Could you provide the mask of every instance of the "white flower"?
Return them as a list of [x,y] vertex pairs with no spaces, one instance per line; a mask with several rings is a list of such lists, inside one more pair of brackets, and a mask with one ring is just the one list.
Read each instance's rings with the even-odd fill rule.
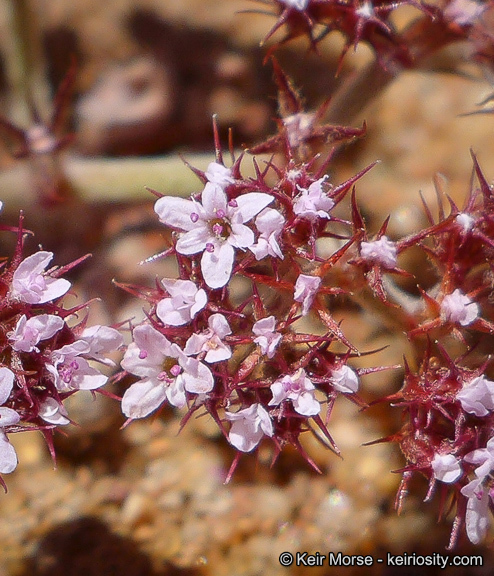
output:
[[494,382],[488,380],[483,376],[479,376],[470,381],[457,393],[456,397],[460,402],[464,410],[477,416],[481,417],[485,416],[494,409]]
[[213,162],[208,165],[205,175],[208,181],[213,184],[217,185],[223,189],[225,189],[227,186],[235,181],[231,174],[232,174],[231,170],[223,165],[216,162]]
[[486,534],[489,521],[489,491],[483,487],[481,478],[476,478],[461,489],[461,493],[468,498],[465,521],[467,535],[470,541],[474,544],[479,544],[484,538]]
[[396,267],[397,261],[397,251],[395,243],[389,240],[386,236],[382,236],[380,239],[369,242],[361,241],[360,251],[361,257],[371,262],[382,265],[387,268],[392,268]]
[[444,297],[440,305],[440,311],[441,317],[446,321],[457,323],[463,326],[468,326],[479,316],[479,306],[457,288],[454,292]]
[[66,425],[70,423],[70,419],[68,418],[68,414],[64,406],[55,399],[55,398],[49,397],[40,405],[38,414],[42,419],[51,424],[58,425]]
[[158,302],[156,312],[159,319],[164,323],[171,326],[179,326],[187,324],[195,317],[198,312],[204,308],[207,302],[207,297],[206,292],[202,289],[198,289],[196,285],[190,280],[168,279],[164,279],[160,281],[170,295],[170,298],[165,298]]
[[295,200],[293,208],[296,215],[314,221],[318,218],[330,219],[329,211],[335,206],[333,200],[323,191],[322,184],[328,176],[324,176],[310,185],[308,190],[297,186],[301,193]]
[[102,374],[95,368],[90,365],[83,355],[89,355],[90,351],[90,347],[89,343],[83,340],[78,340],[71,344],[63,346],[59,349],[52,352],[50,362],[45,365],[47,370],[52,377],[56,387],[59,391],[63,392],[75,390],[94,390],[104,385],[107,381],[108,377]]
[[229,280],[232,272],[235,250],[249,248],[254,244],[254,232],[244,225],[275,199],[271,195],[262,193],[248,193],[228,202],[225,192],[220,186],[207,182],[202,194],[202,205],[196,201],[164,196],[155,203],[155,210],[161,222],[171,227],[184,230],[176,245],[177,253],[191,255],[202,252],[201,269],[205,281],[208,286],[215,289],[225,286]]
[[249,407],[235,413],[227,412],[225,414],[226,419],[232,421],[233,423],[228,436],[229,441],[234,447],[243,452],[249,452],[255,448],[265,434],[270,437],[273,435],[273,426],[269,414],[261,404],[255,403]]
[[201,394],[208,392],[213,388],[214,382],[213,375],[207,367],[195,359],[187,357],[177,345],[171,343],[159,332],[150,325],[144,324],[135,328],[133,332],[133,342],[129,345],[121,364],[124,370],[141,377],[140,381],[132,385],[125,393],[122,400],[122,411],[127,417],[135,419],[144,417],[154,411],[167,399],[175,407],[183,407],[186,403],[186,392]]
[[[284,117],[282,120],[286,130],[290,147],[295,148],[303,144],[305,140],[311,136],[315,118],[315,113],[300,112]],[[297,9],[303,10],[308,2],[308,0],[287,0],[285,3]],[[296,6],[300,4],[300,8]]]
[[8,399],[12,390],[14,381],[14,373],[6,367],[0,367],[0,474],[6,474],[12,472],[16,467],[18,462],[16,453],[3,428],[17,424],[20,420],[20,416],[14,410],[2,406]]
[[106,358],[102,355],[115,351],[123,345],[123,338],[119,331],[107,326],[95,325],[83,330],[80,339],[88,344],[89,348],[85,356],[106,365],[114,366],[116,364],[111,360]]
[[477,544],[485,537],[489,521],[489,490],[483,486],[484,480],[489,477],[494,468],[494,437],[487,442],[486,448],[476,449],[466,455],[463,459],[467,462],[478,465],[475,471],[476,478],[474,479],[461,489],[461,493],[468,498],[466,516],[466,529],[468,537],[472,543]]
[[433,472],[436,479],[446,483],[453,483],[461,477],[462,471],[460,463],[453,454],[435,454],[431,464]]
[[281,213],[276,210],[270,208],[266,208],[256,217],[255,224],[260,234],[257,243],[249,248],[254,253],[256,260],[260,260],[268,255],[282,259],[284,258],[283,254],[279,245],[278,240],[283,230],[285,219]]
[[453,0],[444,8],[444,16],[448,21],[453,22],[461,26],[466,26],[472,24],[477,20],[478,20],[487,7],[487,3],[477,2],[474,0]]
[[10,295],[14,298],[30,304],[40,304],[45,303],[60,297],[69,290],[71,285],[69,281],[61,278],[53,278],[43,272],[53,258],[53,253],[44,251],[40,251],[28,257],[21,262],[13,274],[12,285],[10,291]]
[[309,0],[281,0],[281,2],[291,8],[294,8],[301,11],[305,10],[309,2]]
[[19,352],[30,352],[34,351],[39,352],[39,349],[35,346],[42,340],[49,339],[64,326],[64,320],[58,316],[46,314],[35,316],[28,319],[24,314],[19,318],[14,331],[9,332],[7,335],[12,344],[12,348]]
[[187,341],[184,349],[185,355],[195,355],[201,352],[206,352],[204,360],[209,363],[217,362],[229,359],[232,355],[231,349],[228,345],[224,344],[222,340],[232,332],[228,322],[224,316],[220,314],[214,314],[209,317],[208,322],[209,329],[200,334],[192,334]]
[[334,389],[343,393],[353,393],[357,392],[359,385],[358,376],[348,365],[342,365],[342,366],[332,371],[330,378],[330,382]]
[[296,281],[294,293],[294,301],[302,303],[302,314],[303,316],[307,315],[319,288],[321,284],[321,278],[307,275],[300,274]]
[[458,225],[462,228],[464,232],[468,232],[473,226],[475,222],[475,219],[469,215],[465,213],[459,213],[456,217],[455,219]]
[[270,316],[261,319],[256,322],[253,327],[253,333],[257,336],[253,341],[260,346],[261,353],[267,355],[269,359],[274,357],[275,351],[282,338],[282,334],[275,332],[276,320],[274,316]]
[[489,439],[485,448],[476,449],[468,453],[464,458],[465,461],[474,464],[478,465],[475,471],[475,475],[482,480],[488,476],[494,468],[494,437]]
[[310,379],[308,378],[304,369],[300,368],[293,375],[287,375],[273,383],[270,388],[274,397],[270,400],[269,405],[278,405],[282,402],[287,399],[291,400],[294,408],[297,413],[306,416],[313,416],[319,414],[320,410],[320,405],[315,396],[315,388]]

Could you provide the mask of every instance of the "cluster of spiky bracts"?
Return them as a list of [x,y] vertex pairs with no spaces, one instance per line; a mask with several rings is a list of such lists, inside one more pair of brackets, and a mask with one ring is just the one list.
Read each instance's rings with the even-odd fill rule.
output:
[[[125,392],[122,402],[123,413],[130,419],[141,418],[160,408],[166,402],[180,408],[188,407],[184,422],[194,413],[209,413],[230,443],[239,451],[230,471],[231,475],[241,452],[252,452],[264,436],[272,438],[274,459],[287,443],[293,445],[315,466],[300,444],[299,436],[304,431],[317,428],[331,448],[336,449],[326,425],[334,401],[342,393],[357,402],[360,371],[350,367],[348,360],[357,352],[327,311],[327,298],[345,291],[328,280],[332,270],[351,248],[355,251],[359,245],[365,261],[376,262],[383,250],[379,242],[359,242],[361,232],[354,234],[352,225],[333,215],[358,176],[338,186],[331,185],[321,171],[313,173],[310,165],[291,161],[281,169],[270,163],[253,178],[242,178],[239,159],[229,168],[224,165],[219,147],[216,162],[212,162],[205,172],[196,171],[203,182],[203,190],[190,198],[160,197],[155,204],[155,210],[161,222],[170,229],[168,255],[177,257],[179,279],[161,279],[154,291],[143,291],[134,286],[126,288],[142,295],[151,305],[146,321],[133,329],[133,337],[122,362],[123,369],[141,378]],[[324,334],[319,336],[301,331],[300,320],[312,312],[317,315]],[[335,238],[342,246],[330,259],[318,255],[317,240]],[[338,354],[330,349],[338,340],[347,350]],[[290,145],[285,131],[287,150]]]
[[[459,40],[469,40],[473,48],[472,59],[490,62],[494,44],[488,21],[492,16],[492,3],[473,0],[446,0],[430,3],[418,0],[257,0],[275,8],[276,22],[264,40],[270,39],[279,29],[285,29],[285,36],[277,45],[301,36],[307,36],[313,48],[331,32],[338,31],[346,39],[339,64],[351,46],[356,47],[363,42],[372,48],[379,62],[385,67],[414,67],[423,56],[440,47]],[[404,6],[414,7],[422,17],[404,30],[396,26],[395,11]]]
[[408,336],[414,345],[419,368],[414,371],[405,360],[404,384],[400,392],[386,399],[403,409],[404,428],[390,439],[399,443],[406,462],[397,501],[400,508],[412,473],[421,471],[429,480],[429,499],[436,488],[441,492],[443,510],[456,503],[456,516],[450,544],[453,548],[463,523],[470,541],[477,544],[485,537],[494,493],[492,479],[494,468],[494,384],[489,351],[494,331],[494,310],[492,302],[492,281],[494,246],[494,194],[474,157],[474,162],[479,188],[473,188],[464,207],[460,210],[451,199],[448,216],[439,200],[439,223],[433,223],[431,214],[427,208],[431,224],[429,228],[398,243],[402,246],[419,245],[426,253],[436,272],[437,283],[426,291],[419,287],[421,295],[417,300],[401,300],[401,311],[405,312]]
[[[393,242],[386,234],[387,220],[375,236],[369,237],[357,204],[354,185],[370,167],[341,184],[333,184],[325,174],[332,155],[322,165],[317,157],[307,161],[309,144],[320,135],[331,136],[336,128],[286,121],[286,115],[278,121],[279,133],[256,149],[283,151],[279,161],[255,162],[256,177],[242,177],[241,157],[226,167],[216,138],[217,156],[205,172],[195,170],[204,188],[191,198],[159,197],[154,208],[167,233],[166,256],[177,258],[179,279],[161,279],[154,290],[126,286],[149,302],[148,318],[133,329],[133,340],[124,356],[122,368],[139,378],[124,394],[121,408],[129,420],[145,417],[167,403],[185,410],[184,425],[192,415],[208,413],[237,452],[228,476],[232,475],[241,453],[256,451],[262,439],[273,445],[273,461],[285,445],[293,445],[316,468],[300,442],[300,435],[307,430],[326,440],[329,447],[337,451],[330,433],[329,418],[336,398],[342,395],[362,406],[358,393],[361,376],[391,367],[380,366],[364,370],[352,367],[352,358],[359,353],[330,313],[340,294],[360,306],[373,306],[372,295],[378,312],[392,313],[397,329],[408,334],[415,355],[404,362],[404,383],[400,392],[384,400],[403,409],[404,428],[387,439],[399,443],[406,462],[397,502],[401,505],[411,475],[418,471],[430,480],[429,498],[439,486],[445,506],[450,493],[458,510],[450,544],[454,546],[463,523],[470,541],[480,543],[487,529],[494,455],[494,382],[488,380],[490,365],[476,350],[486,346],[485,338],[494,331],[491,297],[494,225],[494,195],[474,158],[479,189],[473,188],[463,210],[451,200],[448,216],[439,201],[439,221],[435,223],[430,208],[425,207],[431,226],[420,232]],[[399,255],[413,247],[425,253],[435,273],[436,285],[420,287],[414,296],[394,283],[394,276],[413,276],[398,266]],[[293,115],[302,114],[299,100],[290,83],[275,62],[280,101],[291,102]],[[357,136],[362,131],[338,128],[340,138]],[[304,331],[303,318],[310,317],[314,328]]]
[[[22,215],[17,229],[2,225],[1,230],[17,233],[16,249],[12,258],[2,260],[0,279],[0,474],[11,473],[17,467],[17,455],[8,437],[11,433],[32,430],[41,430],[54,458],[53,433],[55,428],[69,424],[71,420],[63,402],[79,390],[97,391],[109,378],[97,369],[98,364],[114,364],[106,355],[123,345],[123,338],[116,329],[99,325],[88,327],[86,321],[88,304],[64,309],[62,300],[71,288],[71,283],[62,276],[81,261],[75,262],[60,268],[48,268],[54,256],[51,252],[41,250],[27,257],[23,255],[23,243],[28,231],[24,230]],[[0,477],[0,483],[5,487],[4,480]]]

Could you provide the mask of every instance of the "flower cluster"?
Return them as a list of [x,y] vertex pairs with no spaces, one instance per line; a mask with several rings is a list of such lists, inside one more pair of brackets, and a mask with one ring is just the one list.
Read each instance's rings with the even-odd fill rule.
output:
[[416,373],[406,364],[404,383],[401,391],[388,399],[402,408],[405,415],[405,427],[392,438],[399,443],[406,460],[398,501],[402,500],[412,473],[419,471],[429,479],[429,499],[437,487],[445,496],[450,493],[456,506],[456,517],[449,547],[454,547],[463,524],[470,542],[477,544],[484,538],[489,522],[489,505],[494,464],[491,454],[494,435],[494,385],[491,362],[483,356],[476,356],[475,349],[484,345],[485,335],[494,333],[494,311],[491,297],[492,285],[491,281],[494,195],[474,158],[479,187],[473,187],[461,211],[450,199],[450,214],[446,217],[443,205],[439,206],[440,220],[435,224],[430,213],[431,227],[399,242],[401,247],[414,244],[424,250],[437,273],[437,284],[427,290],[421,289],[421,297],[414,302],[410,299],[401,301],[410,340],[418,358],[422,358],[420,368]]
[[[107,382],[108,378],[93,363],[115,365],[106,355],[121,347],[123,338],[116,329],[99,325],[87,327],[85,320],[78,320],[79,315],[88,305],[65,309],[62,305],[62,297],[71,289],[71,283],[61,276],[76,263],[60,268],[48,268],[54,256],[51,252],[41,250],[27,257],[22,256],[23,235],[22,218],[18,230],[18,242],[14,256],[4,264],[0,276],[0,288],[2,295],[0,306],[1,327],[0,332],[0,475],[12,472],[17,466],[16,452],[9,440],[9,434],[19,431],[37,429],[43,433],[53,456],[53,431],[56,427],[65,425],[71,422],[63,401],[79,390],[97,390]],[[0,476],[0,482],[5,486]]]
[[[123,369],[139,379],[124,392],[122,410],[129,420],[145,417],[167,403],[186,410],[184,422],[196,411],[210,413],[231,445],[239,451],[232,464],[231,475],[241,453],[254,451],[264,437],[270,438],[274,445],[273,459],[288,444],[294,445],[315,468],[299,441],[301,432],[318,427],[332,449],[337,449],[326,426],[331,406],[340,394],[362,405],[357,396],[361,371],[350,366],[349,361],[357,353],[327,309],[328,297],[345,291],[332,283],[333,267],[340,268],[339,274],[358,277],[363,287],[368,281],[350,261],[357,257],[362,231],[354,231],[351,222],[342,220],[333,213],[359,175],[340,185],[333,185],[319,169],[312,173],[311,165],[292,158],[283,169],[269,163],[264,173],[258,169],[256,178],[242,178],[239,159],[229,168],[225,166],[218,148],[216,161],[211,163],[205,172],[196,171],[203,183],[203,190],[189,199],[164,196],[155,201],[155,211],[160,221],[173,231],[166,254],[176,257],[180,273],[179,279],[162,279],[153,291],[126,286],[132,293],[144,295],[149,304],[146,320],[132,329],[132,340],[122,360]],[[316,239],[335,236],[341,247],[329,259],[319,255]],[[298,320],[308,315],[326,332],[321,336],[301,331]],[[243,282],[241,303],[237,298],[232,279]],[[337,340],[348,350],[338,353],[329,350]],[[287,151],[294,152],[289,139],[285,143]],[[267,182],[273,175],[277,179],[274,185]],[[281,137],[288,137],[281,125]]]

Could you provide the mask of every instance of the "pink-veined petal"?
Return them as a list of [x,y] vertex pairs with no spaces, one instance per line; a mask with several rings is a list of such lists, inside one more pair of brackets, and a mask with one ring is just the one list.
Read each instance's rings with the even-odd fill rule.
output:
[[122,411],[127,417],[135,419],[142,418],[148,415],[159,407],[166,399],[166,387],[159,381],[155,379],[143,380],[130,386],[122,398]]
[[16,468],[18,461],[16,453],[14,448],[8,439],[6,434],[2,431],[0,431],[0,473],[3,474],[11,473]]
[[0,367],[0,404],[4,404],[8,398],[12,390],[15,376],[13,372],[9,369],[6,366]]
[[234,248],[229,244],[225,242],[216,247],[214,252],[204,251],[201,261],[201,270],[206,284],[211,288],[216,289],[221,288],[227,284],[231,276],[234,258]]
[[198,253],[204,250],[208,242],[212,242],[216,239],[212,235],[206,223],[203,222],[195,224],[197,225],[191,230],[181,235],[177,242],[176,247],[177,252],[184,255],[190,255]]
[[178,197],[169,196],[165,196],[158,199],[154,205],[154,209],[162,223],[170,227],[188,231],[194,229],[196,224],[190,216],[195,213],[199,215],[203,212],[202,207],[198,203]]
[[256,215],[272,202],[274,201],[274,197],[268,194],[262,193],[247,193],[236,198],[236,202],[238,207],[234,209],[236,212],[240,213],[243,223],[247,222]]
[[[203,207],[208,219],[219,217],[221,218],[227,214],[227,198],[225,193],[221,187],[215,184],[208,182],[206,184],[201,197]],[[223,211],[223,216],[217,216],[218,211]]]

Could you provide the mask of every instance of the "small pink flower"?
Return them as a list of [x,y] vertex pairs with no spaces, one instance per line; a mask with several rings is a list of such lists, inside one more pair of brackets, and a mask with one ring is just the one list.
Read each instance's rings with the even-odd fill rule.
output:
[[209,328],[200,334],[192,334],[186,343],[184,350],[186,355],[196,355],[202,352],[206,353],[204,359],[207,363],[213,363],[229,359],[232,355],[231,348],[222,341],[228,335],[232,332],[228,322],[224,316],[220,314],[214,314],[209,317],[208,322]]
[[380,239],[369,242],[361,241],[360,251],[361,257],[370,262],[384,266],[386,268],[395,268],[397,263],[397,251],[395,243],[389,240],[386,236],[382,236]]
[[94,325],[83,330],[80,339],[88,344],[89,348],[85,356],[106,365],[115,366],[115,362],[103,356],[103,354],[109,354],[119,349],[123,344],[123,338],[119,331],[111,327],[99,325]]
[[170,295],[170,298],[165,298],[158,302],[156,312],[159,319],[165,324],[172,326],[181,326],[190,322],[197,314],[201,310],[207,305],[207,297],[206,292],[202,289],[198,289],[196,285],[190,280],[184,280],[164,279],[160,281]]
[[50,424],[59,425],[66,425],[70,423],[70,419],[67,417],[68,415],[67,411],[61,402],[60,404],[55,398],[49,397],[39,406],[39,416],[44,420]]
[[246,249],[254,245],[254,232],[244,225],[274,200],[273,196],[263,193],[247,193],[229,202],[225,193],[220,186],[208,182],[202,193],[202,204],[196,201],[173,197],[164,196],[155,202],[155,210],[161,222],[171,227],[184,230],[176,245],[177,253],[191,255],[202,252],[201,269],[206,284],[213,289],[221,288],[227,284],[231,276],[234,261],[235,249]]
[[343,393],[356,393],[359,387],[358,375],[347,365],[343,365],[332,371],[330,378],[330,382],[334,389]]
[[185,392],[200,394],[206,393],[213,389],[214,382],[213,375],[207,367],[195,359],[187,357],[181,349],[175,344],[170,343],[167,338],[150,325],[144,324],[135,328],[133,332],[133,342],[129,345],[121,364],[124,370],[141,377],[140,381],[132,385],[125,393],[122,400],[122,411],[127,417],[135,419],[144,417],[154,411],[166,400],[178,408],[185,406],[186,402]]
[[453,0],[444,8],[444,16],[448,21],[453,22],[461,26],[467,26],[476,22],[487,8],[487,3],[479,2],[472,0]]
[[243,452],[249,452],[257,446],[263,436],[273,436],[273,425],[269,414],[261,404],[255,403],[249,407],[235,413],[227,412],[225,414],[226,419],[232,421],[233,423],[228,436],[229,441],[234,447]]
[[475,471],[475,475],[483,480],[485,478],[494,470],[494,437],[489,439],[485,448],[479,448],[468,453],[464,458],[466,462],[478,465]]
[[494,382],[487,380],[483,375],[472,379],[457,393],[456,397],[460,402],[463,408],[466,412],[474,414],[479,417],[485,416],[494,409]]
[[78,340],[72,343],[52,352],[50,362],[45,365],[52,378],[57,389],[62,392],[77,390],[94,390],[99,388],[107,382],[108,378],[95,368],[90,365],[88,361],[82,355],[87,355],[90,351],[90,346],[86,341]]
[[[296,148],[305,142],[312,134],[315,118],[315,113],[299,112],[294,114],[287,116],[282,119],[285,128],[289,143],[291,148]],[[285,4],[299,10],[304,10],[309,0],[283,0]]]
[[435,454],[431,464],[434,475],[435,478],[445,483],[453,483],[461,477],[462,471],[460,463],[454,455],[450,454]]
[[302,303],[302,315],[305,316],[307,315],[313,302],[321,283],[321,278],[302,274],[300,274],[296,281],[294,293],[294,301]]
[[475,223],[475,219],[466,213],[460,213],[456,216],[455,220],[458,225],[462,228],[463,232],[467,232],[471,230],[471,229]]
[[293,8],[297,10],[302,11],[306,9],[308,4],[310,0],[279,0],[289,8]]
[[282,334],[275,332],[276,320],[274,316],[270,316],[259,320],[253,325],[253,333],[257,336],[253,341],[260,346],[261,353],[267,355],[269,359],[274,357],[275,351],[282,338]]
[[469,326],[479,315],[479,309],[478,305],[465,295],[458,289],[456,289],[450,294],[444,296],[440,306],[440,313],[442,318],[446,321],[457,323],[463,326]]
[[71,287],[70,282],[64,279],[51,277],[43,272],[53,258],[53,253],[50,252],[40,251],[28,257],[22,261],[14,272],[10,294],[12,298],[31,304],[40,304],[48,302],[60,297],[66,293]]
[[40,352],[36,346],[39,342],[50,338],[64,326],[64,320],[58,316],[46,314],[35,316],[28,319],[24,314],[19,318],[14,331],[8,333],[7,335],[12,344],[12,348],[19,352]]
[[294,213],[303,218],[313,221],[319,218],[330,219],[329,211],[334,207],[334,201],[323,191],[322,184],[327,177],[326,175],[310,185],[308,189],[298,187],[301,193],[294,201]]
[[20,421],[20,416],[12,409],[2,406],[8,399],[12,391],[15,377],[13,372],[6,367],[0,367],[0,474],[4,474],[11,473],[16,467],[18,462],[16,453],[14,448],[8,439],[7,435],[3,428],[15,425]]
[[319,403],[315,397],[315,387],[307,376],[305,370],[301,368],[293,374],[285,376],[275,381],[271,386],[273,396],[268,405],[278,405],[287,399],[291,400],[295,411],[304,416],[314,416],[319,414],[321,408]]
[[257,243],[249,248],[254,253],[256,260],[260,260],[267,256],[277,257],[283,260],[284,256],[278,242],[280,236],[283,230],[285,219],[281,213],[276,210],[269,208],[265,208],[257,217],[255,221],[256,226],[260,234]]
[[234,183],[234,179],[232,175],[231,169],[228,168],[221,164],[216,162],[213,162],[209,164],[205,174],[206,177],[209,182],[220,187],[220,188],[224,189],[230,184]]
[[465,521],[465,524],[468,538],[474,544],[479,544],[485,537],[489,523],[489,492],[483,487],[481,478],[476,478],[461,489],[461,493],[468,498]]

